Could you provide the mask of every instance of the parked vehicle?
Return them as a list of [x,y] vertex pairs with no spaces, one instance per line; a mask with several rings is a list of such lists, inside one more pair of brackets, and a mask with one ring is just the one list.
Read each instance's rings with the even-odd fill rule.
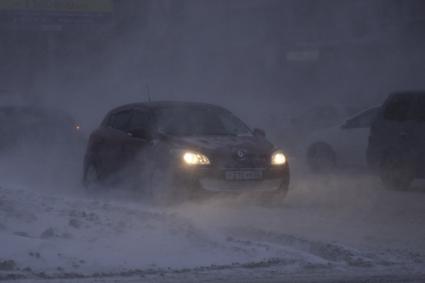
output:
[[206,192],[263,192],[287,194],[289,182],[289,166],[284,153],[276,148],[266,139],[263,130],[252,130],[229,111],[221,107],[208,104],[184,102],[152,102],[125,105],[114,109],[107,114],[100,126],[90,136],[84,164],[84,184],[89,188],[99,184],[130,182],[147,194],[155,195],[164,193],[169,196],[185,196],[189,197]]
[[366,168],[367,164],[366,159],[366,151],[370,125],[375,116],[379,110],[379,107],[374,107],[361,112],[346,120],[342,124],[313,132],[310,136],[309,141],[306,147],[306,153],[307,163],[310,169],[315,172],[323,172],[339,168]]
[[425,177],[425,91],[404,91],[391,94],[384,103],[376,118],[372,124],[367,152],[368,162],[372,167],[377,169],[382,180],[388,187],[400,189],[408,188],[411,182],[416,178],[421,178]]

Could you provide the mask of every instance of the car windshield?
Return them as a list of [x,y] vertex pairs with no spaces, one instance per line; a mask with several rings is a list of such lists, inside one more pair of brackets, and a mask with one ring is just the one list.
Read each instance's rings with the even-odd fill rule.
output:
[[195,136],[218,135],[229,135],[234,136],[251,135],[250,129],[239,119],[229,112],[223,110],[205,107],[165,107],[160,109],[156,113],[156,117],[158,128],[160,131],[166,134],[178,136]]

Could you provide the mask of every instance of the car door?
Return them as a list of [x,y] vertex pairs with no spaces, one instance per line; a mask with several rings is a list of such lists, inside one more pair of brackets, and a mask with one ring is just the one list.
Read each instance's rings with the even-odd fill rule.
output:
[[127,133],[127,141],[123,148],[123,152],[127,160],[132,160],[141,161],[146,160],[148,155],[152,155],[152,147],[154,143],[154,137],[152,136],[153,130],[153,117],[151,111],[148,109],[134,109],[130,118]]
[[415,135],[415,126],[416,122],[412,119],[412,114],[415,107],[415,99],[413,95],[409,94],[400,94],[390,97],[383,107],[384,107],[382,122],[377,125],[379,128],[375,129],[381,132],[380,137],[380,143],[385,148],[383,152],[387,153],[404,155],[414,147],[414,140],[411,135]]
[[96,132],[95,145],[98,164],[102,169],[102,174],[109,175],[118,171],[124,167],[126,163],[125,147],[131,138],[128,134],[129,124],[132,113],[131,108],[126,110],[122,110],[111,114],[105,126],[100,129]]
[[402,137],[407,148],[405,149],[416,163],[418,168],[420,169],[420,174],[423,176],[425,172],[424,165],[425,167],[425,93],[415,95],[411,102],[413,102],[408,115],[408,121],[405,126],[402,133]]

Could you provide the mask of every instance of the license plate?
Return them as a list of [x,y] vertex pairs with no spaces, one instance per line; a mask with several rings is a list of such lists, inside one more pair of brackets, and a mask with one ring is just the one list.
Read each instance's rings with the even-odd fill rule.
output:
[[253,180],[257,180],[262,179],[263,176],[262,171],[258,170],[249,170],[251,171],[245,170],[247,171],[226,171],[225,174],[225,179],[229,181],[234,181]]

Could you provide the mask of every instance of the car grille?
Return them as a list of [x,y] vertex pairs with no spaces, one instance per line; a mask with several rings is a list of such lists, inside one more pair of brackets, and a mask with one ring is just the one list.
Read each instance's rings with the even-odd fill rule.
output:
[[263,155],[249,154],[243,158],[239,158],[235,155],[230,157],[228,156],[215,156],[213,160],[213,164],[220,168],[228,169],[249,168],[266,168],[268,165],[268,161],[267,157]]

